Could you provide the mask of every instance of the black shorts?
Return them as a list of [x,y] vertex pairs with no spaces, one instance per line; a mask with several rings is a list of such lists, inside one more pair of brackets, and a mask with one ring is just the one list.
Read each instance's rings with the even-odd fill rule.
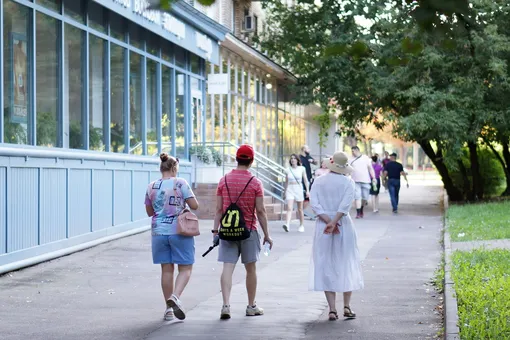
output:
[[375,196],[379,195],[380,191],[381,183],[380,178],[377,178],[377,190],[373,190],[373,185],[371,185],[370,194],[371,195]]

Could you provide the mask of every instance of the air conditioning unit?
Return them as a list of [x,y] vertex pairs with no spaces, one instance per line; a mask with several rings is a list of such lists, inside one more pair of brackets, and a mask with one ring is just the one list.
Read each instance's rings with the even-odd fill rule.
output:
[[243,30],[245,32],[251,32],[255,31],[255,23],[254,16],[250,15],[246,15],[244,19]]

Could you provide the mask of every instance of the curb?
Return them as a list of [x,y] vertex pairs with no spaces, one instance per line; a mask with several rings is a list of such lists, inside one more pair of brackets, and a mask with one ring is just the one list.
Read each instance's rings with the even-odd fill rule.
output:
[[446,211],[449,205],[448,194],[444,190],[444,208],[445,212],[444,219],[444,242],[445,262],[445,266],[444,270],[445,274],[444,283],[444,300],[445,310],[444,314],[445,332],[445,340],[460,340],[458,322],[458,308],[456,296],[455,297],[454,283],[451,277],[451,259],[452,251],[450,234],[448,232],[446,220]]

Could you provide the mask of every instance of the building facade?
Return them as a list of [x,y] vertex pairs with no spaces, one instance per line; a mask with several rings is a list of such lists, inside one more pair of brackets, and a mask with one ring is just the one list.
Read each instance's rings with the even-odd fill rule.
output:
[[183,159],[180,176],[191,180],[191,164],[186,162],[193,137],[193,116],[204,114],[206,108],[192,105],[198,100],[205,102],[206,65],[220,65],[220,43],[229,30],[185,3],[175,4],[170,13],[145,10],[146,2],[141,0],[1,0],[0,5],[0,105],[4,108],[0,120],[0,273],[74,247],[83,247],[99,239],[136,231],[149,225],[142,202],[147,184],[159,176],[157,154],[163,149]]
[[[195,179],[189,150],[197,143],[252,143],[260,154],[282,164],[305,143],[314,145],[319,127],[312,122],[318,108],[294,105],[287,86],[297,80],[290,72],[271,60],[254,46],[251,38],[264,28],[263,11],[258,3],[227,0],[220,0],[208,8],[194,3],[176,2],[168,13],[146,9],[146,0],[0,0],[0,106],[4,108],[0,118],[0,273],[51,258],[113,238],[148,229],[149,223],[142,202],[148,182],[159,177],[157,153],[164,151],[181,158],[180,177]],[[228,89],[222,94],[209,94],[207,81],[210,74],[223,74],[228,80]]]

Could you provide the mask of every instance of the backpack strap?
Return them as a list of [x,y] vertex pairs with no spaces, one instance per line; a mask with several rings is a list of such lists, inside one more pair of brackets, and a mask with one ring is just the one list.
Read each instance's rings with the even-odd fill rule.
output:
[[237,203],[242,195],[245,191],[255,176],[252,176],[245,186],[244,189],[243,189],[234,203],[237,204]]

